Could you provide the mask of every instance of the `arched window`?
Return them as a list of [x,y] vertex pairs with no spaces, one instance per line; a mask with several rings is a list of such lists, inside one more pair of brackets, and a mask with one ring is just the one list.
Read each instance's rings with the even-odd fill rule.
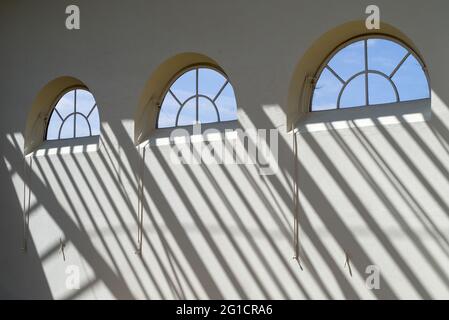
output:
[[368,106],[429,98],[430,90],[427,75],[423,63],[413,51],[397,40],[389,37],[381,36],[372,36],[368,37],[359,37],[343,44],[326,60],[317,73],[316,82],[312,97],[311,111],[317,111]]
[[207,66],[195,66],[184,70],[173,79],[165,93],[160,108],[157,121],[157,128],[164,128],[189,125],[197,123],[210,123],[237,120],[237,106],[233,88],[225,74],[217,69]]
[[46,140],[53,140],[77,138],[92,136],[96,136],[100,134],[100,122],[98,108],[92,94],[87,89],[79,87],[81,88],[72,88],[63,92],[55,104],[48,122],[46,133]]

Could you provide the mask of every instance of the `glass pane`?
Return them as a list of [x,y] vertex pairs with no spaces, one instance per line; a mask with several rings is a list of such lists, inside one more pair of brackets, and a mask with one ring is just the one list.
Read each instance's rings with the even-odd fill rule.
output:
[[340,104],[340,108],[347,108],[351,107],[364,106],[366,105],[365,94],[365,74],[362,74],[353,79],[347,86],[343,92],[341,98]]
[[158,122],[158,128],[174,127],[176,124],[175,122],[177,113],[180,106],[178,102],[174,99],[172,95],[168,92],[165,97],[160,110]]
[[361,71],[365,70],[364,45],[364,39],[351,44],[342,49],[332,58],[328,64],[341,78],[346,81],[352,76]]
[[86,119],[81,115],[76,115],[76,136],[77,138],[82,137],[90,136],[90,132],[89,125]]
[[392,79],[396,85],[398,89],[400,100],[404,101],[427,98],[430,96],[429,91],[427,79],[425,74],[420,64],[414,56],[410,55],[400,68],[399,68]]
[[[176,116],[181,104],[185,104],[180,113],[179,118],[178,125],[192,125],[196,120],[196,97],[197,92],[196,83],[198,81],[198,95],[202,95],[206,96],[212,100],[217,96],[215,103],[219,111],[221,121],[237,120],[237,107],[234,92],[232,86],[228,83],[226,78],[219,72],[210,68],[202,67],[197,69],[193,69],[181,75],[174,83],[164,98],[159,115],[158,126],[160,128],[172,127],[176,126]],[[203,109],[199,108],[198,120],[203,123],[217,122],[218,118],[212,102],[204,97],[197,99],[204,105]],[[172,91],[176,98],[171,95],[170,91]],[[195,77],[198,69],[198,79]],[[177,97],[180,103],[176,102]]]
[[234,91],[231,84],[229,82],[219,96],[215,102],[219,111],[220,115],[220,121],[226,121],[237,120],[237,105],[235,96]]
[[180,126],[187,125],[191,125],[195,124],[196,120],[196,99],[194,98],[187,102],[181,111],[179,116],[178,125]]
[[389,76],[408,52],[407,50],[398,44],[392,41],[383,39],[368,39],[368,68],[371,70],[376,70],[384,73]]
[[53,112],[48,124],[47,131],[47,140],[57,140],[58,138],[59,131],[61,124],[62,126],[62,121],[58,115],[57,116],[56,112]]
[[370,105],[375,104],[392,103],[396,102],[396,97],[393,86],[387,79],[380,75],[376,74],[368,74],[369,96],[369,101]]
[[313,95],[312,106],[312,111],[320,111],[325,110],[336,109],[338,96],[343,85],[328,69],[324,69],[320,76],[315,88]]
[[76,111],[81,113],[85,115],[87,118],[87,116],[94,106],[95,104],[95,100],[93,96],[89,91],[81,89],[77,89],[76,92]]
[[199,122],[202,123],[208,123],[217,122],[218,120],[217,113],[215,108],[213,104],[208,99],[201,97],[199,99],[199,110],[198,108],[199,114]]
[[74,90],[73,90],[64,94],[57,103],[55,107],[55,109],[59,112],[62,117],[63,118],[67,117],[70,114],[74,112]]
[[73,138],[74,136],[74,116],[73,114],[67,118],[64,122],[61,129],[61,133],[59,137],[60,139],[64,139]]
[[93,136],[100,135],[100,119],[99,114],[98,107],[95,107],[93,111],[91,113],[88,119],[91,127],[92,134]]
[[214,98],[216,94],[217,94],[224,84],[226,80],[220,73],[214,70],[207,68],[199,68],[199,75],[198,84],[199,93],[207,96],[212,99]]
[[196,94],[196,70],[190,70],[179,77],[173,84],[170,89],[181,102],[182,103],[190,97]]

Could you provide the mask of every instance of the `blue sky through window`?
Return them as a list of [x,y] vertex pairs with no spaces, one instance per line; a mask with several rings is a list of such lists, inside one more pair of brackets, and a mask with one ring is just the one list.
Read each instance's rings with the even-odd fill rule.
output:
[[[208,123],[237,120],[237,108],[236,101],[233,89],[227,78],[217,71],[211,68],[205,67],[198,67],[187,71],[177,78],[169,88],[163,100],[159,114],[158,121],[158,128],[163,128],[179,126],[191,125],[196,123],[197,119],[199,123]],[[197,103],[198,105],[198,115],[197,112]]]
[[[346,45],[334,54],[323,68],[316,84],[313,94],[311,111],[317,111],[364,106],[373,105],[429,98],[430,94],[426,75],[420,63],[411,51],[394,41],[382,38],[360,39]],[[365,60],[365,50],[367,54]]]
[[100,134],[100,122],[98,108],[92,94],[88,91],[84,89],[75,89],[67,92],[62,96],[56,104],[49,120],[47,128],[47,140],[52,140],[76,138],[91,136],[95,136]]

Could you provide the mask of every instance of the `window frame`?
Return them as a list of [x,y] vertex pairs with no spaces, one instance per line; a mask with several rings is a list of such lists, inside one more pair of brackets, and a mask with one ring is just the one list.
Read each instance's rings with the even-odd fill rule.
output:
[[[88,87],[84,85],[75,85],[68,87],[61,91],[56,97],[51,105],[51,111],[47,117],[45,129],[43,137],[43,142],[50,141],[67,141],[80,139],[99,136],[101,135],[101,120],[100,111],[95,97]],[[95,104],[91,111],[96,107],[98,112],[99,120],[99,135],[92,135],[92,129],[89,120],[85,117],[89,127],[90,134],[89,136],[79,137],[75,136],[71,138],[60,138],[60,132],[63,125],[64,121],[62,123],[59,129],[58,139],[50,139],[52,140],[47,139],[48,133],[48,128],[50,124],[50,121],[56,109],[57,105],[64,95],[70,92],[77,90],[84,90],[88,92],[94,96]],[[66,117],[76,114],[76,108],[75,111],[71,113]],[[75,99],[74,107],[75,109],[76,101]],[[75,95],[76,97],[76,92]]]
[[[411,54],[418,62],[420,64],[426,78],[428,87],[429,97],[423,99],[431,99],[431,85],[427,67],[424,61],[421,57],[410,45],[398,38],[393,36],[380,33],[372,33],[370,34],[364,34],[355,36],[343,42],[332,50],[326,57],[320,65],[313,77],[313,84],[309,102],[308,112],[313,113],[358,108],[360,109],[379,105],[394,104],[408,101],[400,101],[399,92],[396,85],[392,80],[394,75]],[[365,66],[364,70],[352,75],[343,85],[339,93],[334,109],[322,110],[312,110],[312,106],[316,85],[320,78],[322,73],[326,68],[333,57],[346,47],[359,41],[366,41],[370,39],[382,39],[394,42],[408,51],[404,58],[400,61],[393,71],[393,76],[389,77],[384,73],[377,70],[371,70],[367,68],[368,58],[367,46],[364,44],[364,54]],[[366,79],[370,73],[381,75],[383,77],[387,76],[387,78],[392,86],[396,97],[396,101],[387,103],[377,104],[369,104],[346,108],[341,108],[339,104],[342,94],[349,83],[358,76],[365,74],[365,101],[369,101],[368,95],[369,91],[369,85],[367,79]],[[340,81],[338,76],[334,75],[338,81]],[[334,73],[330,67],[330,73]]]
[[[210,69],[222,75],[226,80],[222,87],[216,96],[218,98],[225,87],[229,84],[234,92],[234,98],[236,102],[237,109],[238,107],[237,100],[235,94],[234,88],[228,76],[223,69],[218,66],[214,64],[208,63],[196,63],[187,66],[178,70],[167,84],[159,97],[158,101],[156,105],[157,109],[157,113],[155,127],[156,130],[167,129],[173,129],[185,127],[190,127],[195,124],[183,125],[178,125],[179,115],[182,109],[187,102],[196,96],[198,100],[198,98],[203,97],[207,99],[212,103],[215,108],[217,115],[218,121],[203,124],[207,124],[222,123],[235,121],[238,119],[232,120],[221,120],[219,110],[214,101],[209,97],[198,93],[198,87],[199,85],[198,78],[196,78],[196,93],[190,97],[186,99],[179,109],[177,113],[175,122],[175,126],[169,127],[159,128],[159,119],[162,108],[162,105],[166,96],[171,90],[172,85],[182,76],[186,73],[193,70],[197,70],[201,68],[205,68]],[[198,123],[198,111],[198,107],[196,113]]]

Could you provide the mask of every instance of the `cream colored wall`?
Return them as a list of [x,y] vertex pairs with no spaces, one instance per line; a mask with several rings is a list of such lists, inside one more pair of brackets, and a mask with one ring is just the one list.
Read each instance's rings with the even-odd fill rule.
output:
[[[292,134],[286,131],[294,116],[294,89],[302,61],[325,34],[352,21],[364,20],[367,1],[200,1],[192,2],[142,0],[123,5],[122,1],[76,1],[81,10],[81,30],[65,30],[65,1],[3,1],[0,5],[0,71],[1,185],[2,205],[0,225],[0,297],[5,298],[254,298],[449,298],[449,198],[449,130],[449,42],[448,1],[377,1],[383,22],[403,34],[426,61],[432,84],[432,113],[429,121],[305,133],[298,137],[298,177],[300,193],[300,257],[304,272],[292,258],[293,215],[292,186],[293,169]],[[152,78],[167,59],[186,52],[199,53],[218,63],[231,79],[238,100],[240,128],[279,128],[279,173],[262,177],[256,165],[209,165],[181,166],[171,164],[169,146],[152,147],[146,151],[144,172],[139,172],[139,152],[135,145],[134,121],[142,107]],[[30,173],[24,172],[23,148],[26,124],[40,91],[51,81],[64,75],[78,79],[92,91],[100,108],[102,133],[99,151],[32,157]],[[144,237],[142,259],[136,254],[138,177],[144,174],[145,194]],[[30,199],[30,239],[27,253],[21,253],[24,181],[32,192]],[[365,287],[365,268],[374,263],[381,269],[381,289],[372,291]],[[65,270],[68,265],[77,265],[81,272],[81,290],[67,290]],[[60,238],[65,239],[65,262],[58,251]],[[345,266],[345,251],[351,258],[352,278]]]

